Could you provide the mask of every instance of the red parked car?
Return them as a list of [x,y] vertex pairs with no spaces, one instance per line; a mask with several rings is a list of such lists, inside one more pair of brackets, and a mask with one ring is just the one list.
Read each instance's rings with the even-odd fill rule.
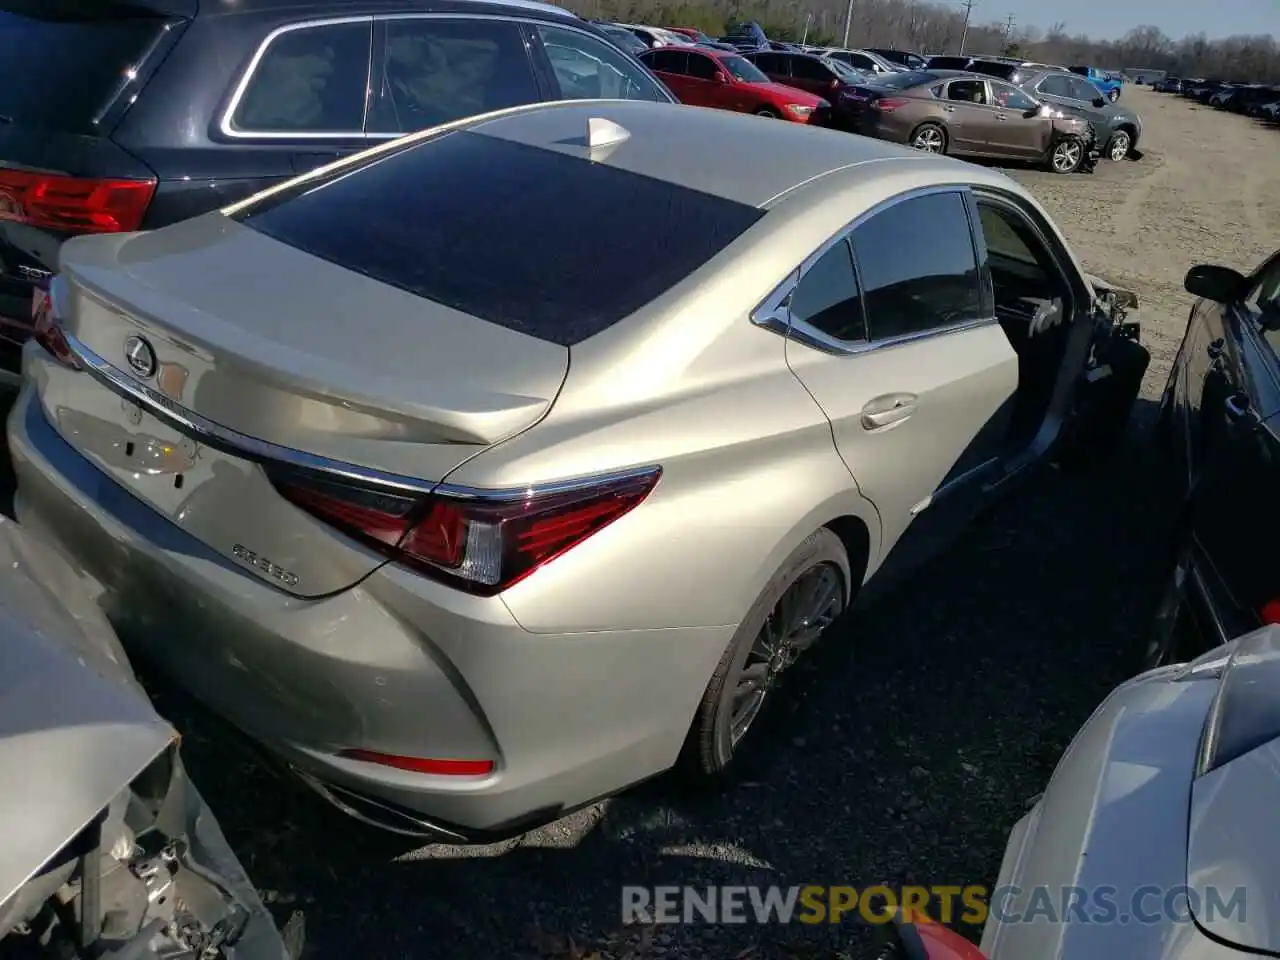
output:
[[666,47],[648,50],[638,56],[667,86],[682,103],[749,113],[796,122],[826,125],[831,107],[826,100],[797,88],[773,82],[752,63],[737,53],[713,50]]

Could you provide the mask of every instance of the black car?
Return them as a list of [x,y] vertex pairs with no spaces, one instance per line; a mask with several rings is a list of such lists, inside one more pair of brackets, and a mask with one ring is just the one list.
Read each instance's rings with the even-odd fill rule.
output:
[[1100,152],[1115,162],[1133,156],[1142,133],[1141,118],[1132,108],[1109,100],[1097,87],[1083,77],[1069,71],[1049,69],[1028,73],[1018,85],[1037,100],[1059,107],[1092,123],[1100,138],[1106,136]]
[[924,69],[927,62],[926,58],[917,53],[889,48],[862,48],[868,52],[874,53],[884,60],[907,68],[914,71]]
[[1166,591],[1161,599],[1147,652],[1150,665],[1178,661],[1263,624],[1280,622],[1280,570],[1270,556],[1280,537],[1280,512],[1271,511],[1271,497],[1280,486],[1280,256],[1279,252],[1248,276],[1222,266],[1196,266],[1187,273],[1184,287],[1199,299],[1193,308],[1161,401],[1156,432],[1186,498]]
[[675,101],[656,78],[591,25],[561,8],[524,0],[36,0],[0,0],[0,370],[15,371],[30,328],[33,293],[55,267],[59,243],[69,235],[151,229],[215,209],[337,158],[409,132],[486,111],[546,100],[605,97]]
[[853,90],[860,79],[865,79],[851,68],[823,57],[801,53],[769,51],[743,52],[744,57],[752,62],[772,81],[805,90],[825,99],[831,104],[830,125],[842,129],[853,129],[849,100],[841,96],[842,92]]

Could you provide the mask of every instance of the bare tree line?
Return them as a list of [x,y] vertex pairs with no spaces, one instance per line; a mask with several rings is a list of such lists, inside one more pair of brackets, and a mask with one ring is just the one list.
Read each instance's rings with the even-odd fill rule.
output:
[[[1013,55],[1060,64],[1084,63],[1112,69],[1138,68],[1161,70],[1185,77],[1195,76],[1258,82],[1280,82],[1280,46],[1273,35],[1236,36],[1211,41],[1202,33],[1174,41],[1155,26],[1139,26],[1118,40],[1094,40],[1082,34],[1070,35],[1062,22],[1043,30],[1032,27],[1009,27],[1004,23],[969,22],[966,36],[964,4],[958,0],[853,0],[848,32],[850,46],[892,47],[930,53],[957,53],[964,35],[964,52]],[[697,27],[712,35],[723,35],[727,24],[736,20],[756,20],[772,37],[824,44],[843,44],[849,0],[586,0],[564,0],[567,6],[584,16],[650,24]]]

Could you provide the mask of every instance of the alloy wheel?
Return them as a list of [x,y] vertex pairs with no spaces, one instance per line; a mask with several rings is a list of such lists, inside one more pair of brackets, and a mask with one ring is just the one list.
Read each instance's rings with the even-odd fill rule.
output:
[[934,153],[942,153],[944,145],[944,139],[941,131],[933,127],[926,127],[918,132],[912,142],[912,146],[925,152]]
[[1076,168],[1081,161],[1083,148],[1081,142],[1074,140],[1064,140],[1054,148],[1052,160],[1055,169],[1059,172],[1067,172]]
[[1129,135],[1122,131],[1116,134],[1112,141],[1109,154],[1111,160],[1117,162],[1125,159],[1128,155],[1131,143]]
[[773,607],[757,635],[735,682],[729,723],[731,744],[736,747],[759,715],[770,692],[776,688],[780,678],[821,635],[843,608],[843,588],[841,571],[833,564],[824,563],[810,569],[789,586]]

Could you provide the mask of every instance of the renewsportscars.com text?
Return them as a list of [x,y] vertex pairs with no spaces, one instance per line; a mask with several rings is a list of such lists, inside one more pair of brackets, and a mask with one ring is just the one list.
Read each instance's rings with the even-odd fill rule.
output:
[[847,886],[800,885],[787,887],[771,886],[654,887],[626,886],[622,889],[622,921],[628,924],[789,924],[835,924],[856,918],[871,923],[886,923],[897,914],[908,920],[923,915],[947,924],[958,922],[981,927],[991,915],[1003,923],[1155,924],[1165,922],[1186,923],[1194,916],[1207,920],[1232,919],[1243,924],[1246,918],[1246,895],[1244,887],[1231,889],[1146,886],[1121,894],[1115,887],[1037,887],[1033,888],[945,885],[892,887],[879,885],[862,888]]

